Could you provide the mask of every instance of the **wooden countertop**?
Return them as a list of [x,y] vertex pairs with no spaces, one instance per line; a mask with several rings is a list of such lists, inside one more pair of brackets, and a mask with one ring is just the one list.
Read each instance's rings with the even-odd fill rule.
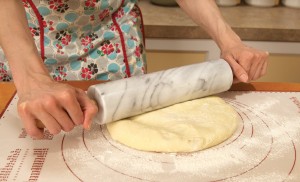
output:
[[[300,92],[300,83],[270,83],[256,82],[255,82],[247,84],[241,83],[233,85],[231,89],[229,90],[236,91],[270,91],[291,92]],[[13,83],[4,82],[0,82],[0,119],[6,107],[9,103],[11,98],[14,96],[15,92],[15,88],[13,84]],[[86,90],[89,86],[94,84],[101,83],[100,81],[69,81],[65,83],[67,83],[75,87],[82,88],[80,89]]]
[[[219,7],[223,16],[241,38],[243,40],[261,41],[300,42],[300,9],[291,8],[280,5],[275,7],[267,8],[249,6],[245,4],[231,7]],[[198,26],[178,7],[167,7],[154,5],[148,0],[143,0],[138,2],[143,14],[146,38],[154,38],[199,39],[210,39],[210,37]]]

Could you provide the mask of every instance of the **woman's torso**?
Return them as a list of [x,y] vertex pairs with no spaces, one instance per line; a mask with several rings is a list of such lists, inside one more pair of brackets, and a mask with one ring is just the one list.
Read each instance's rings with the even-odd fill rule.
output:
[[[145,63],[142,21],[139,9],[136,5],[136,2],[131,0],[47,0],[23,0],[29,27],[38,49],[42,55],[46,66],[54,80],[87,80],[91,79],[112,80],[124,78],[133,75],[143,74],[145,71]],[[5,57],[0,55],[0,78],[5,74],[11,76]]]

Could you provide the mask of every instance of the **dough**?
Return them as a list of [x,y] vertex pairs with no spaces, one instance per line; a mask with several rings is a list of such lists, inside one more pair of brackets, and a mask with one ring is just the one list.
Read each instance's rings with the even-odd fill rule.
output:
[[107,128],[112,138],[117,141],[127,146],[143,151],[166,152],[191,152],[205,149],[216,145],[228,139],[235,131],[239,122],[239,118],[237,113],[230,105],[225,103],[224,100],[218,97],[208,97],[185,102],[161,109],[107,124]]

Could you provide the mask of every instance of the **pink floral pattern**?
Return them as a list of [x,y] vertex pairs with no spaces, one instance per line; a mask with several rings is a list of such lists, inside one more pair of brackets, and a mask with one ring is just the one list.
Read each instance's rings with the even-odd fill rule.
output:
[[92,43],[92,38],[88,36],[85,36],[85,37],[81,39],[81,43],[83,47],[84,46],[83,50],[84,52],[88,52],[89,50],[94,48],[93,41]]
[[63,66],[58,66],[55,71],[55,75],[54,73],[53,78],[55,81],[65,81],[66,79],[67,74],[66,71],[67,69]]
[[117,18],[122,18],[125,14],[123,9],[122,8],[118,10],[117,15],[116,13]]
[[7,70],[5,69],[5,65],[4,64],[0,62],[0,82],[1,80],[4,81],[10,81],[11,79],[11,78],[8,74]]
[[139,57],[141,56],[141,52],[140,47],[136,46],[135,53],[136,57],[140,58]]
[[87,80],[91,79],[92,73],[92,72],[89,68],[83,67],[82,66],[81,73],[81,78],[85,80]]
[[64,54],[63,50],[62,52],[63,46],[61,43],[62,42],[58,42],[55,46],[56,46],[57,53],[62,54]]
[[63,45],[69,45],[69,43],[71,40],[71,35],[67,35],[63,37],[62,37],[61,41]]
[[29,8],[30,6],[27,0],[22,0],[23,4],[23,5],[25,8]]
[[87,46],[92,43],[92,39],[88,36],[85,36],[85,37],[81,39],[81,43],[83,46]]
[[86,0],[85,3],[85,7],[95,7],[97,2],[97,0]]
[[43,24],[46,29],[47,27],[49,31],[54,31],[55,30],[53,26],[53,24],[54,22],[50,20],[46,21],[43,21]]
[[67,10],[69,9],[68,3],[67,5],[68,0],[48,0],[49,8],[57,11],[63,13]]
[[85,4],[84,9],[87,10],[94,10],[96,8],[96,4],[100,1],[98,0],[85,0],[85,2],[84,6]]
[[104,44],[101,48],[102,52],[107,55],[108,55],[113,52],[114,52],[115,48],[114,48],[113,44],[109,43],[110,44]]
[[106,9],[101,13],[99,14],[99,18],[102,22],[106,17],[108,17],[110,13],[109,10],[110,9]]

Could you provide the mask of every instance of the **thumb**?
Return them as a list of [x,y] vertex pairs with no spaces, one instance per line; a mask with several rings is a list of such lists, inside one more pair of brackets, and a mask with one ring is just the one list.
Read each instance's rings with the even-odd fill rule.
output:
[[93,117],[95,116],[98,111],[98,108],[95,102],[88,97],[85,92],[81,91],[79,92],[78,93],[77,98],[82,110],[84,115],[83,128],[89,130],[92,122]]
[[231,67],[236,78],[241,82],[248,82],[249,78],[247,73],[243,67],[237,63],[235,59],[231,57],[226,57],[226,59],[225,59],[229,64]]

